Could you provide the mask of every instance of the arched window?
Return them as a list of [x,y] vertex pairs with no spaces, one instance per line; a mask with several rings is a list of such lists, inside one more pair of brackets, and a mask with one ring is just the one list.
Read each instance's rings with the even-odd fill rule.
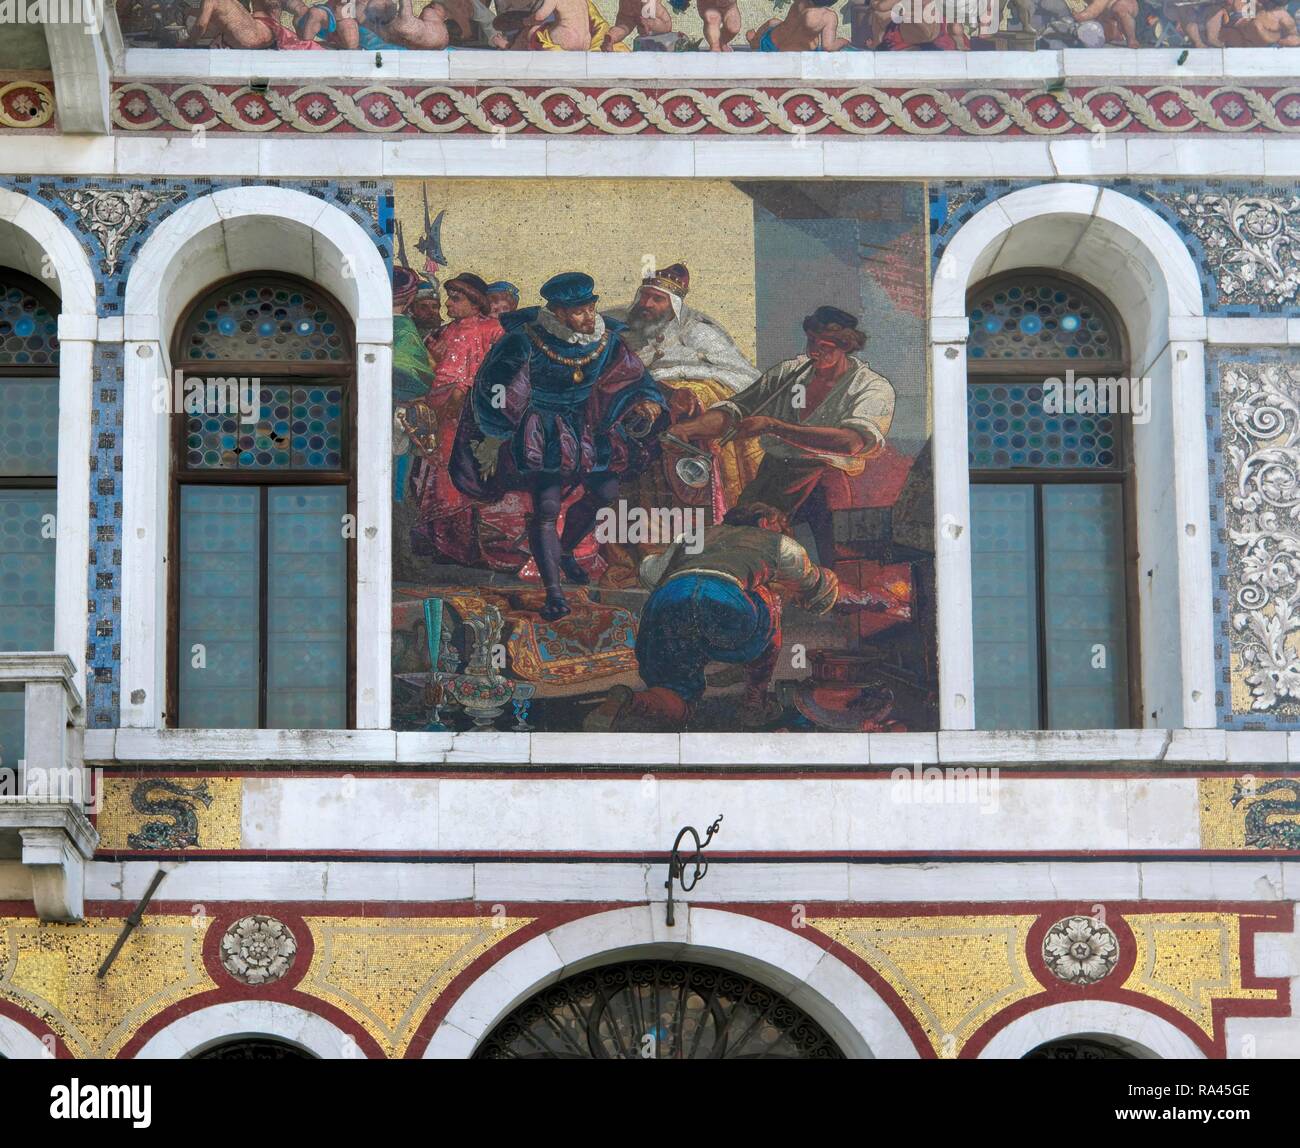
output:
[[603,966],[569,978],[542,991],[516,1009],[488,1035],[473,1056],[480,1059],[843,1059],[843,1054],[821,1027],[784,997],[742,975],[706,965],[649,960]]
[[286,1042],[272,1038],[260,1037],[231,1039],[212,1046],[192,1056],[193,1060],[271,1060],[316,1059],[312,1054]]
[[[59,302],[47,289],[25,275],[0,267],[0,651],[46,651],[54,649],[55,577],[55,528],[59,410],[57,329]],[[24,754],[24,693],[21,684],[11,688],[0,686],[0,766],[14,767]]]
[[196,301],[178,331],[172,354],[173,465],[171,602],[173,642],[168,723],[187,728],[343,728],[352,725],[354,536],[353,432],[354,333],[343,309],[319,288],[288,278],[261,276],[227,282]]
[[1126,1060],[1138,1058],[1109,1040],[1101,1038],[1078,1038],[1072,1037],[1053,1040],[1040,1045],[1025,1054],[1022,1058],[1027,1060],[1034,1059],[1103,1060],[1107,1059]]
[[1050,272],[1020,271],[987,281],[970,292],[967,402],[971,508],[975,721],[978,729],[1079,729],[1128,727],[1139,708],[1131,697],[1130,640],[1137,632],[1132,610],[1129,509],[1130,421],[1150,408],[1151,394],[1127,379],[1123,327],[1093,291]]

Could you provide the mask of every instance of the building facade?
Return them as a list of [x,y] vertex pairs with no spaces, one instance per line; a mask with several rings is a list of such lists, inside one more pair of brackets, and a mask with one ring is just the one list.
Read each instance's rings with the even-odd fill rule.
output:
[[546,5],[543,14],[439,4],[128,3],[0,26],[0,1055],[12,1058],[1271,1058],[1300,1056],[1300,773],[1300,129],[1300,47],[1286,6],[1015,5],[923,19],[876,5],[664,8]]

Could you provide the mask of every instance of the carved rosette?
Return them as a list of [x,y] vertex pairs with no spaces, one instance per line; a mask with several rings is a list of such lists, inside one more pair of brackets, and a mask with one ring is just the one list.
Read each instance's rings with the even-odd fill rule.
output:
[[228,928],[221,942],[221,959],[224,968],[234,979],[246,985],[257,986],[270,984],[281,979],[291,968],[297,952],[297,943],[290,929],[277,919],[263,915],[251,915],[240,920]]
[[1083,985],[1095,984],[1108,976],[1118,962],[1119,948],[1115,934],[1106,926],[1089,917],[1076,916],[1060,920],[1049,929],[1044,939],[1042,954],[1045,965],[1056,977],[1070,984]]

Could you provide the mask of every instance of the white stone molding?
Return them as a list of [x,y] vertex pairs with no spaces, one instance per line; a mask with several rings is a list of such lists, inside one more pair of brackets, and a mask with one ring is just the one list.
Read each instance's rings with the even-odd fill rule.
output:
[[934,280],[931,310],[938,628],[941,729],[964,730],[974,728],[971,567],[965,398],[968,289],[989,276],[1022,267],[1058,268],[1092,284],[1122,315],[1129,334],[1131,373],[1152,379],[1152,420],[1133,434],[1137,485],[1142,726],[1208,728],[1215,726],[1208,467],[1203,356],[1206,331],[1200,281],[1192,257],[1176,232],[1150,209],[1114,190],[1076,183],[1053,183],[1021,189],[994,201],[973,216],[950,240]]
[[88,257],[76,238],[49,208],[19,193],[0,187],[0,264],[23,272],[51,287],[60,298],[59,421],[54,649],[72,659],[79,687],[85,683],[87,631],[91,425],[93,352],[96,329],[95,279]]
[[[95,28],[86,22],[75,18],[70,20],[47,19],[44,30],[58,97],[59,120],[62,131],[70,133],[107,133],[111,131],[110,96],[110,75],[112,67],[110,41],[104,27]],[[70,9],[74,14],[109,13],[111,6],[101,2],[93,7],[79,5]]]
[[182,1016],[155,1033],[136,1053],[135,1059],[189,1059],[215,1046],[232,1040],[266,1038],[282,1041],[307,1052],[317,1059],[365,1059],[353,1037],[320,1015],[290,1004],[262,999],[247,999],[208,1006]]
[[1108,1001],[1089,999],[1056,1004],[1037,1009],[1012,1021],[999,1030],[979,1053],[979,1059],[1019,1059],[1045,1042],[1067,1038],[1085,1038],[1100,1039],[1139,1059],[1205,1059],[1205,1054],[1188,1035],[1172,1023],[1142,1008]]
[[0,1014],[0,1057],[12,1060],[30,1060],[53,1059],[54,1045],[52,1032],[51,1042],[48,1046],[32,1031],[9,1017]]
[[679,904],[676,927],[665,926],[663,903],[598,913],[561,925],[511,951],[477,977],[454,1002],[425,1049],[424,1059],[461,1059],[469,1057],[485,1035],[519,1003],[560,979],[608,962],[636,958],[693,960],[717,965],[751,977],[790,999],[821,1025],[849,1058],[915,1059],[919,1056],[907,1031],[867,981],[833,955],[797,933],[746,915]]
[[296,190],[266,185],[225,189],[191,202],[158,225],[135,259],[125,291],[124,477],[121,673],[121,725],[156,729],[163,724],[167,647],[165,567],[169,493],[167,415],[155,410],[156,381],[171,378],[170,341],[189,304],[205,289],[232,275],[269,270],[297,275],[329,290],[350,313],[356,332],[356,408],[358,412],[356,571],[356,724],[359,729],[382,729],[388,725],[391,669],[389,656],[391,435],[390,419],[392,315],[390,278],[379,250],[363,228],[336,206]]

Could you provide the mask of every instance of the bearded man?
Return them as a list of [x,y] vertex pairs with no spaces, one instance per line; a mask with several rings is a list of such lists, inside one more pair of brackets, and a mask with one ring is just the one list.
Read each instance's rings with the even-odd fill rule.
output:
[[[625,339],[669,397],[673,420],[693,418],[751,385],[760,375],[719,322],[684,302],[690,290],[690,272],[683,263],[675,263],[644,278],[631,305],[607,313],[626,322]],[[715,523],[735,501],[746,484],[755,476],[764,453],[757,439],[724,444],[718,448],[713,494]],[[639,481],[639,490],[630,493],[635,503],[646,507],[672,505],[697,498],[676,479],[673,467],[680,455],[668,447],[662,467],[649,470]],[[635,561],[631,562],[622,580],[631,583],[635,578]]]
[[[597,314],[593,278],[577,271],[551,277],[540,289],[546,308],[531,307],[498,316],[505,333],[492,347],[479,370],[461,418],[451,460],[451,478],[460,491],[473,499],[494,500],[511,490],[525,490],[533,497],[528,540],[547,594],[541,616],[553,621],[572,612],[561,586],[561,574],[578,585],[590,580],[573,553],[595,526],[599,511],[617,499],[621,478],[632,478],[654,457],[655,433],[668,423],[666,397],[621,337],[622,324]],[[566,510],[562,536],[556,527],[565,495],[580,486],[583,496]]]

